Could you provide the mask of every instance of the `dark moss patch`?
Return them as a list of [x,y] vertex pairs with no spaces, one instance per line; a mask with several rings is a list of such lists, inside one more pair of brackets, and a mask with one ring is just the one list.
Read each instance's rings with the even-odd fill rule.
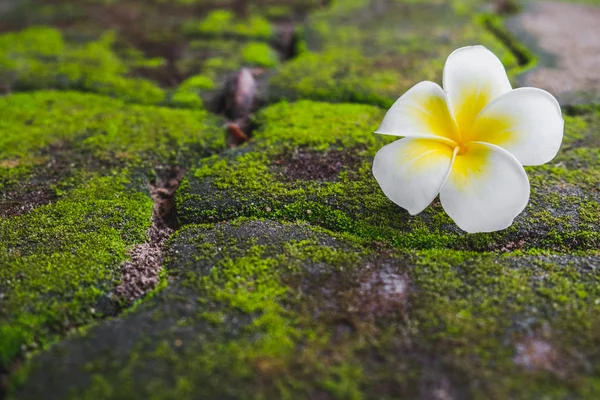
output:
[[19,215],[28,212],[37,207],[51,202],[54,198],[54,192],[48,188],[42,188],[38,189],[34,187],[28,187],[16,192],[2,193],[2,199],[0,202],[0,217],[6,217]]
[[[340,151],[336,150],[325,152],[318,152],[302,148],[291,154],[285,154],[280,159],[273,161],[273,164],[280,167],[280,174],[281,179],[288,181],[299,180],[307,180],[324,181],[335,180],[343,169],[350,169],[359,165],[360,157],[356,152]],[[275,167],[275,172],[279,169]]]
[[[2,162],[2,180],[0,180],[0,186],[3,190],[0,194],[0,217],[9,217],[24,214],[39,206],[47,204],[57,199],[67,188],[72,187],[76,184],[81,171],[94,171],[102,175],[107,174],[110,170],[118,167],[118,162],[114,160],[96,158],[85,152],[77,151],[70,142],[58,139],[39,151],[31,152],[33,158],[23,157],[9,158]],[[27,134],[27,129],[18,131]]]

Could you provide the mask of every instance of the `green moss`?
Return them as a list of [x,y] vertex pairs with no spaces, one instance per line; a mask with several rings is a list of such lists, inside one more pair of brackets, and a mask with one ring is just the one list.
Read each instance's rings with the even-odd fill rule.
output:
[[210,90],[215,88],[215,84],[213,80],[203,75],[197,75],[187,79],[179,85],[179,90]]
[[[442,251],[428,251],[414,253],[415,267],[410,274],[420,291],[414,300],[412,318],[418,323],[421,340],[431,343],[438,359],[443,360],[445,367],[467,377],[469,382],[478,381],[482,385],[470,386],[472,398],[487,398],[492,393],[499,398],[516,396],[558,398],[569,396],[593,398],[599,389],[593,376],[598,365],[597,341],[594,331],[598,325],[599,307],[597,278],[587,266],[595,260],[584,257],[549,255],[531,257],[518,254],[504,256]],[[577,375],[578,362],[573,357],[574,348],[586,348],[590,350],[591,374]],[[550,345],[549,353],[541,354],[539,350],[519,350],[529,340],[535,340]],[[529,371],[514,367],[519,361],[519,351],[529,351]]]
[[41,207],[25,215],[8,219],[0,219],[0,240],[2,247],[0,254],[0,287],[2,311],[0,318],[3,333],[0,337],[0,365],[5,366],[24,348],[30,349],[34,346],[44,346],[69,330],[103,316],[100,300],[110,292],[120,281],[120,263],[127,259],[126,251],[129,246],[146,240],[146,231],[150,225],[153,203],[147,195],[132,189],[127,174],[103,178],[91,178],[85,186],[73,191],[53,204]]
[[[304,98],[323,101],[352,102],[378,105],[384,107],[390,106],[393,102],[393,97],[398,95],[399,75],[390,71],[377,71],[376,65],[364,60],[362,55],[356,51],[337,49],[319,54],[311,53],[305,53],[284,65],[277,74],[271,79],[270,83],[274,88],[273,99],[287,98],[293,100]],[[368,73],[370,78],[365,79]]]
[[[276,223],[247,221],[238,227],[224,226],[214,229],[188,227],[179,231],[170,241],[173,249],[167,261],[168,271],[178,281],[127,315],[110,330],[117,333],[132,319],[143,318],[143,325],[162,325],[165,317],[174,317],[168,329],[134,330],[128,336],[127,351],[110,348],[99,358],[86,354],[85,368],[77,368],[76,374],[93,375],[92,386],[72,385],[68,390],[72,398],[87,398],[98,391],[109,392],[118,389],[124,398],[153,393],[154,398],[190,398],[197,396],[285,397],[300,393],[309,394],[324,390],[339,399],[359,392],[360,368],[327,357],[327,367],[316,357],[328,340],[329,333],[325,330],[314,331],[315,322],[290,302],[301,294],[292,282],[282,280],[301,276],[307,268],[324,268],[325,273],[346,268],[359,261],[364,249],[307,227],[282,226]],[[140,368],[151,360],[155,368],[140,387]],[[103,358],[110,353],[116,355],[122,367],[111,372],[103,369],[113,362]],[[27,379],[37,372],[35,361],[19,375],[19,379]],[[247,225],[260,229],[251,237],[242,233]],[[299,370],[299,359],[311,359],[309,369]],[[92,329],[85,333],[86,339],[105,336]],[[173,377],[178,377],[173,385],[164,385]],[[60,387],[55,394],[61,396],[67,390]],[[316,379],[316,384],[305,380],[309,376]],[[158,370],[165,372],[162,377],[153,373]],[[226,244],[228,253],[220,251]]]
[[169,102],[172,105],[188,108],[201,108],[203,103],[201,96],[202,92],[210,91],[215,88],[215,84],[212,79],[204,75],[197,75],[187,79],[183,82],[180,85],[173,94]]
[[0,159],[3,163],[0,169],[4,184],[12,181],[31,167],[45,162],[48,155],[41,155],[42,150],[54,145],[65,147],[73,153],[73,161],[81,160],[83,153],[114,165],[117,161],[137,165],[151,165],[159,159],[161,163],[182,162],[189,152],[209,148],[216,149],[223,146],[224,140],[216,122],[204,111],[175,110],[150,106],[127,105],[123,101],[96,95],[67,92],[40,91],[26,94],[14,94],[0,99]]
[[[520,48],[515,41],[501,40],[473,15],[477,15],[481,4],[470,4],[466,14],[456,12],[447,2],[392,2],[376,5],[364,1],[336,2],[323,11],[312,13],[302,33],[302,46],[304,50],[299,56],[282,66],[279,71],[270,81],[270,99],[307,99],[325,101],[365,103],[388,107],[403,93],[418,82],[426,80],[440,82],[444,63],[449,54],[458,47],[476,44],[485,45],[500,58],[512,77],[527,68],[515,54],[530,54]],[[500,31],[501,22],[494,19],[496,28]]]
[[[271,148],[275,146],[308,147],[316,151],[322,151],[331,147],[341,149],[347,149],[358,146],[362,146],[372,148],[383,143],[380,136],[373,134],[384,114],[383,110],[371,106],[363,105],[343,104],[339,105],[308,101],[300,101],[295,103],[282,102],[263,109],[257,116],[255,122],[261,127],[254,135],[260,147]],[[278,151],[285,150],[279,147]]]
[[33,27],[19,32],[0,35],[0,73],[3,81],[15,90],[50,89],[76,89],[100,93],[120,98],[126,101],[147,104],[157,104],[164,101],[164,92],[154,84],[144,79],[127,77],[131,67],[116,55],[112,49],[115,38],[113,34],[107,34],[99,40],[81,44],[65,42],[60,32],[52,28],[42,27]]
[[279,63],[279,59],[277,54],[269,45],[265,43],[256,42],[254,43],[250,43],[244,47],[242,51],[242,55],[244,62],[248,65],[253,66],[257,66],[269,68],[275,67]]
[[[72,383],[68,398],[86,398],[98,393],[120,393],[121,398],[144,398],[151,394],[157,399],[207,397],[258,398],[332,397],[340,399],[429,397],[441,390],[471,398],[594,398],[598,388],[597,376],[600,357],[597,334],[600,320],[600,290],[593,268],[599,257],[591,255],[527,254],[520,251],[505,254],[441,250],[395,252],[374,243],[341,236],[304,225],[245,219],[209,227],[187,226],[171,238],[167,265],[173,284],[109,327],[97,327],[30,361],[21,376],[22,388],[14,398],[42,399],[46,392],[65,399],[64,381]],[[43,387],[28,385],[51,373]],[[113,340],[126,334],[128,340],[115,349]],[[528,349],[530,342],[540,343],[539,348]],[[56,365],[54,360],[60,353],[63,363]]]
[[158,164],[186,164],[191,152],[195,155],[220,149],[224,146],[224,139],[217,122],[204,111],[176,110],[152,106],[128,105],[124,101],[102,96],[72,92],[39,91],[31,93],[15,94],[0,98],[0,155],[3,190],[10,193],[22,191],[35,200],[39,190],[50,192],[49,198],[40,203],[53,202],[16,217],[0,219],[0,281],[0,323],[3,327],[0,342],[0,365],[5,366],[23,349],[27,351],[48,344],[73,329],[105,316],[116,303],[108,297],[120,280],[120,264],[127,259],[126,251],[131,246],[145,241],[153,206],[146,187],[151,168]]
[[252,16],[246,19],[238,19],[232,11],[226,10],[216,10],[211,12],[201,22],[190,22],[184,25],[184,32],[190,35],[200,34],[201,35],[228,36],[238,36],[246,38],[269,39],[273,36],[273,29],[267,20],[260,16]]

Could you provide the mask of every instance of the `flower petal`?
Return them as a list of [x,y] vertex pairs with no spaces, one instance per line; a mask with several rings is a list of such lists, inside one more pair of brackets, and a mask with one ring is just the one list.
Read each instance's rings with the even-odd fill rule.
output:
[[446,99],[446,94],[439,85],[428,81],[423,81],[414,86],[396,101],[388,111],[376,133],[410,137],[423,137],[438,138],[455,141],[457,137],[457,127],[451,115]]
[[404,208],[412,215],[418,214],[426,208],[437,195],[445,180],[451,167],[453,155],[453,148],[441,141],[432,139],[414,138],[404,138],[385,146],[379,150],[375,157],[373,165],[373,173],[385,195],[395,203]]
[[477,118],[470,132],[473,140],[497,145],[508,151],[519,160],[522,165],[540,165],[550,161],[555,157],[560,147],[563,137],[564,123],[559,105],[556,99],[546,91],[534,88],[521,88],[509,92],[501,96],[488,105]]
[[445,64],[443,74],[443,86],[448,95],[450,107],[461,131],[469,129],[479,112],[489,103],[496,98],[512,89],[505,70],[501,62],[493,53],[483,46],[470,46],[457,49],[449,56]]
[[514,218],[523,211],[529,200],[530,186],[526,173],[516,158],[502,148],[485,143],[471,142],[465,146],[464,153],[456,155],[450,174],[440,193],[440,199],[444,209],[460,228],[470,233],[494,231],[504,229],[510,226]]

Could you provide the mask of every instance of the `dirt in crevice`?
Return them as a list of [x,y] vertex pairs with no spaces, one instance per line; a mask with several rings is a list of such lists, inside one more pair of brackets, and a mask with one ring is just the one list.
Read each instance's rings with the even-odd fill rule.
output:
[[156,168],[157,180],[149,184],[149,189],[154,202],[152,224],[147,233],[148,241],[132,248],[129,252],[130,259],[121,267],[122,278],[121,283],[115,290],[116,296],[127,304],[131,304],[155,288],[159,282],[159,275],[162,268],[164,246],[167,240],[177,229],[177,224],[175,204],[175,193],[185,173],[184,169],[180,167],[167,167],[161,166]]

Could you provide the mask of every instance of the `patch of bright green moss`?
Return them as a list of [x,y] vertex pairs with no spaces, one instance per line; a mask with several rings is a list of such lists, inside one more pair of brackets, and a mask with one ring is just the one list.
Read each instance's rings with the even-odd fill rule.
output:
[[270,39],[274,33],[273,29],[268,21],[262,17],[257,15],[243,19],[239,18],[231,11],[222,9],[210,12],[204,19],[198,22],[189,22],[184,25],[184,31],[190,35],[232,36],[237,36],[247,38],[265,39],[266,40]]
[[204,75],[197,75],[187,79],[179,85],[179,86],[173,94],[170,100],[169,104],[189,108],[200,108],[203,103],[200,93],[213,90],[215,87],[213,80]]
[[0,294],[0,309],[0,366],[6,366],[22,350],[45,345],[74,328],[88,323],[92,320],[104,316],[100,301],[120,282],[120,264],[127,259],[126,251],[130,246],[146,241],[146,231],[150,225],[153,203],[147,194],[133,189],[126,172],[111,177],[93,178],[85,185],[71,192],[53,204],[40,207],[25,215],[0,220]]
[[279,59],[277,54],[267,43],[254,42],[256,43],[250,43],[243,48],[242,55],[244,63],[250,66],[256,66],[270,68],[277,66]]
[[58,30],[47,27],[32,27],[19,32],[0,35],[0,79],[14,90],[61,89],[76,89],[104,94],[135,103],[156,104],[164,102],[164,92],[151,82],[140,78],[133,78],[126,76],[130,71],[130,66],[118,57],[112,49],[115,38],[113,34],[107,34],[99,40],[80,44],[66,42]]
[[384,111],[375,107],[366,105],[344,104],[331,104],[308,101],[301,101],[294,103],[282,102],[263,109],[258,114],[254,122],[261,127],[254,134],[257,144],[265,148],[274,148],[275,146],[306,147],[316,151],[322,151],[332,147],[342,150],[358,146],[373,148],[382,143],[383,136],[373,134],[384,115]]

